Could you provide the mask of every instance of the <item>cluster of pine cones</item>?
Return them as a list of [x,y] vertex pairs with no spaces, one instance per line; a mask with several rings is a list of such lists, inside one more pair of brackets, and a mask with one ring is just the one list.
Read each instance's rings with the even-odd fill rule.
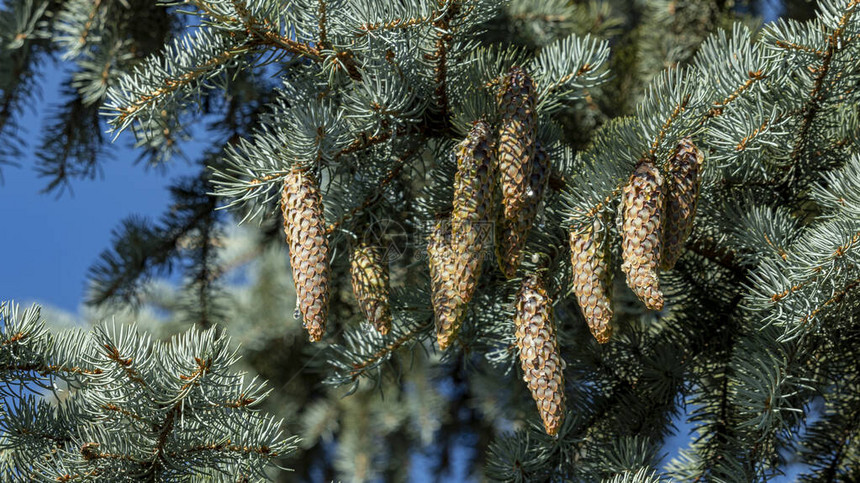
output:
[[[488,236],[495,234],[494,246],[500,270],[508,278],[514,278],[521,264],[527,239],[545,192],[550,170],[548,154],[537,139],[537,97],[534,82],[522,69],[515,67],[503,78],[497,97],[500,117],[496,134],[485,120],[475,122],[467,136],[457,147],[457,172],[455,176],[453,206],[450,221],[438,220],[428,242],[432,300],[435,315],[437,342],[443,351],[455,340],[477,286]],[[558,348],[551,303],[541,275],[529,274],[523,278],[516,302],[515,335],[525,380],[536,402],[547,432],[555,435],[561,424],[564,412],[563,365]],[[501,202],[497,210],[498,197]]]
[[[508,278],[514,278],[521,264],[526,241],[544,195],[550,171],[549,156],[537,139],[536,88],[530,76],[517,66],[504,77],[497,96],[500,118],[496,133],[485,120],[475,122],[465,139],[456,147],[457,169],[454,181],[453,208],[449,219],[438,219],[427,243],[437,341],[442,351],[454,342],[479,281],[484,255],[493,235],[499,269]],[[668,163],[666,180],[652,159],[640,160],[622,194],[622,268],[629,286],[650,310],[661,310],[664,300],[658,284],[658,269],[670,270],[680,256],[684,241],[691,231],[699,192],[702,154],[689,139],[683,139]],[[320,341],[325,329],[328,302],[329,250],[319,187],[310,173],[296,168],[285,177],[282,206],[298,305],[311,341]],[[536,402],[547,434],[556,435],[565,414],[563,364],[558,347],[552,302],[540,272],[523,275],[515,307],[515,337],[524,378]],[[570,232],[573,290],[589,328],[600,344],[611,338],[611,271],[606,225],[599,213],[590,225]],[[388,266],[379,247],[358,240],[350,253],[352,286],[361,311],[378,332],[386,335],[391,325]],[[501,193],[499,210],[497,192]]]
[[[658,279],[658,270],[668,270],[673,268],[681,254],[684,242],[692,231],[701,182],[703,155],[688,137],[681,140],[667,164],[668,177],[664,178],[653,160],[646,159],[639,161],[623,191],[621,205],[621,221],[619,229],[622,239],[622,270],[625,274],[627,284],[649,310],[662,310],[664,302]],[[610,301],[611,283],[610,250],[606,238],[605,220],[598,214],[590,225],[570,232],[571,259],[573,271],[573,291],[577,298],[583,315],[594,337],[601,343],[608,342],[613,331],[609,323],[613,314]]]
[[[325,331],[328,309],[330,270],[330,256],[321,195],[317,181],[309,172],[300,168],[294,168],[284,179],[282,198],[283,222],[290,253],[290,260],[296,292],[298,308],[311,341],[320,341]],[[382,247],[358,239],[353,245],[350,255],[350,272],[353,291],[362,312],[375,329],[383,335],[387,334],[391,326],[389,270]]]

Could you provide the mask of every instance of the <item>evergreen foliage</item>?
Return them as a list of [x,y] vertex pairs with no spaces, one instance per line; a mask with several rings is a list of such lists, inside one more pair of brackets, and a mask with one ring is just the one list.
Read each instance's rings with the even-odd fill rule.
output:
[[[244,384],[242,374],[230,370],[237,360],[228,340],[211,329],[203,331],[193,328],[163,344],[137,332],[135,326],[99,325],[89,332],[74,330],[54,334],[46,328],[37,305],[23,311],[5,302],[0,309],[3,326],[0,357],[2,372],[2,442],[0,454],[0,474],[3,480],[62,481],[110,480],[115,481],[201,481],[214,478],[260,478],[265,467],[295,449],[296,437],[284,438],[279,422],[254,410],[269,391],[256,379]],[[33,392],[39,387],[52,397],[46,399]]]
[[[105,150],[99,135],[106,128],[119,141],[131,135],[148,165],[167,165],[197,128],[215,132],[198,176],[175,184],[171,209],[156,224],[141,218],[127,220],[92,271],[92,318],[115,315],[120,322],[52,336],[31,312],[5,306],[2,351],[5,404],[1,455],[5,476],[146,475],[152,479],[287,478],[266,464],[289,466],[302,479],[405,479],[415,455],[431,454],[438,475],[451,470],[453,453],[471,447],[464,470],[493,480],[650,482],[663,480],[754,481],[771,479],[799,460],[809,481],[852,481],[858,476],[860,246],[860,0],[820,0],[815,15],[758,25],[741,4],[726,1],[574,2],[559,0],[209,0],[116,2],[8,0],[0,16],[0,163],[14,160],[22,145],[12,123],[50,55],[72,64],[65,104],[49,122],[37,169],[52,190],[96,171]],[[488,196],[469,199],[464,192],[493,193],[484,179],[463,179],[466,165],[484,174],[467,145],[475,125],[527,138],[497,151],[545,152],[538,190],[526,190],[523,255],[507,274],[494,263],[469,263],[468,290],[461,278],[447,279],[459,263],[441,235],[448,223],[488,219]],[[696,172],[692,230],[670,269],[660,269],[661,179],[671,178],[675,155],[691,141],[703,156]],[[353,295],[349,252],[357,241],[386,248],[391,322],[387,334],[373,329]],[[331,264],[321,285],[303,266],[312,256],[287,250],[280,227],[284,182],[298,207],[303,189],[288,182],[306,172],[315,180],[313,215],[291,214],[292,231],[311,225]],[[533,401],[547,399],[536,374],[526,386],[519,360],[527,346],[556,346],[565,405],[548,436]],[[696,433],[693,443],[663,468],[659,461],[682,404]],[[458,323],[441,351],[435,343],[434,305],[441,285]],[[549,342],[518,334],[514,325],[518,299],[535,321],[554,320]],[[311,344],[301,328],[302,315],[319,300],[309,288],[324,286],[328,312]],[[514,69],[534,81],[520,104],[496,102]],[[540,273],[543,308],[516,298],[521,285]],[[648,262],[636,294],[662,292],[649,311],[624,281]],[[244,370],[271,381],[272,393],[230,371],[240,353]],[[168,343],[153,341],[123,323],[137,318],[158,339],[197,324]],[[599,284],[601,303],[612,308],[609,325],[585,305]],[[571,262],[571,243],[584,253],[602,253],[599,267]],[[179,266],[186,280],[176,292],[156,280]],[[248,276],[243,288],[230,278],[235,272]],[[118,416],[104,408],[130,403]],[[221,330],[242,342],[232,348]],[[528,183],[531,171],[511,174]]]

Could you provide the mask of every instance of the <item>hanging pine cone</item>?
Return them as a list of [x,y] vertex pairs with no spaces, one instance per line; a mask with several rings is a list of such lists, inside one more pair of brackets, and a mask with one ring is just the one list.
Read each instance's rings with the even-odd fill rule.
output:
[[498,158],[505,218],[511,220],[515,219],[520,208],[525,201],[529,180],[530,161],[534,154],[537,129],[536,100],[536,89],[530,76],[518,67],[514,67],[504,79],[497,97],[501,119],[498,148]]
[[577,298],[580,308],[593,336],[601,344],[609,341],[612,334],[612,328],[610,324],[613,314],[610,298],[611,292],[611,274],[609,245],[606,241],[606,230],[601,219],[596,217],[591,227],[580,233],[574,231],[570,232],[571,259],[573,275],[573,291]]
[[328,309],[330,268],[329,263],[329,250],[321,195],[315,179],[311,174],[299,169],[293,169],[284,179],[284,188],[282,196],[282,206],[285,232],[290,251],[290,258],[298,305],[311,341],[319,341],[325,330]]
[[675,154],[670,161],[670,173],[666,180],[665,218],[663,229],[663,250],[661,258],[661,269],[668,270],[673,268],[681,254],[684,243],[692,230],[700,188],[700,180],[703,158],[703,154],[689,138],[683,138],[679,144]]
[[507,278],[513,278],[521,262],[523,252],[529,232],[537,216],[539,207],[545,192],[549,175],[549,155],[538,141],[531,165],[526,202],[517,213],[515,218],[510,220],[499,216],[499,226],[496,244],[496,256],[500,269]]
[[455,177],[453,207],[450,232],[439,221],[428,243],[434,311],[436,316],[437,338],[440,348],[444,350],[456,336],[465,314],[465,308],[476,290],[483,260],[483,250],[492,231],[490,222],[493,212],[495,180],[492,137],[489,125],[483,121],[477,121],[467,137],[457,148],[457,161],[458,169]]
[[625,273],[628,285],[649,310],[661,310],[664,302],[659,286],[657,269],[659,265],[661,252],[661,221],[663,205],[662,177],[657,167],[649,160],[644,160],[638,164],[628,183],[623,189],[622,202],[623,217],[622,236],[622,269]]
[[485,121],[477,121],[466,138],[457,146],[457,172],[455,176],[452,219],[452,234],[457,243],[471,250],[480,252],[486,244],[493,213],[495,184],[495,163],[493,157],[493,141],[490,127]]
[[387,260],[385,260],[383,248],[361,241],[356,243],[350,255],[351,278],[353,291],[362,312],[366,318],[381,335],[388,334],[391,324],[389,272]]
[[440,219],[436,224],[428,239],[428,256],[430,272],[432,305],[434,310],[437,339],[440,349],[445,350],[456,336],[465,313],[465,304],[461,298],[456,271],[456,258],[451,245],[451,236],[449,222]]
[[564,418],[565,400],[563,371],[564,363],[560,356],[551,301],[545,289],[543,281],[538,275],[530,274],[524,278],[519,292],[517,296],[515,320],[517,346],[524,378],[535,401],[546,431],[550,435],[554,436],[558,431]]

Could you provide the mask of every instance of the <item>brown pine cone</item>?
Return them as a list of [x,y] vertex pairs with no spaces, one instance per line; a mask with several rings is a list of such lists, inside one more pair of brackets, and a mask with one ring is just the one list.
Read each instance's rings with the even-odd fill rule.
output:
[[663,230],[663,246],[661,260],[661,269],[666,270],[673,268],[681,254],[684,243],[692,230],[699,194],[701,182],[700,178],[703,165],[703,154],[695,145],[690,138],[683,138],[678,146],[677,150],[670,163],[670,173],[666,180],[665,216]]
[[530,274],[524,278],[519,292],[517,296],[515,320],[517,346],[524,378],[535,401],[546,431],[550,435],[556,435],[564,419],[565,401],[563,368],[564,364],[559,352],[552,306],[552,302],[548,296],[543,281],[538,275]]
[[591,227],[582,232],[570,231],[571,258],[573,277],[573,291],[577,298],[580,308],[593,336],[601,344],[609,341],[612,334],[612,328],[610,324],[613,314],[610,297],[611,293],[611,271],[609,245],[606,239],[606,230],[601,219],[596,217]]
[[511,220],[515,219],[520,208],[525,201],[529,180],[530,161],[534,154],[537,131],[537,117],[536,108],[537,100],[536,89],[531,77],[518,67],[514,67],[503,80],[497,98],[501,116],[498,147],[498,158],[504,209],[503,213],[505,218]]
[[449,222],[441,220],[436,222],[434,230],[428,238],[428,256],[431,280],[431,294],[436,326],[437,340],[441,350],[446,349],[456,336],[465,314],[465,304],[462,299],[456,272],[456,258],[451,245],[451,236]]
[[290,251],[290,257],[299,308],[311,341],[320,341],[325,330],[328,309],[330,268],[329,263],[329,250],[321,195],[315,179],[309,172],[295,168],[284,179],[284,188],[282,196],[282,206],[285,232]]
[[389,272],[388,264],[382,247],[372,245],[366,242],[360,241],[355,244],[350,255],[351,278],[353,291],[362,312],[366,318],[380,334],[384,335],[388,333],[391,325]]
[[502,216],[498,220],[499,227],[497,232],[496,247],[496,256],[500,269],[507,278],[513,278],[521,262],[524,247],[532,226],[537,216],[539,207],[545,192],[549,175],[549,155],[538,141],[536,145],[536,151],[531,164],[526,203],[518,210],[514,219],[507,219]]
[[488,124],[483,121],[477,121],[466,138],[457,146],[457,172],[455,176],[452,218],[451,220],[453,237],[459,244],[472,250],[480,252],[487,243],[494,211],[495,171],[492,133]]
[[643,160],[637,166],[628,183],[623,189],[622,202],[623,217],[622,234],[622,269],[625,273],[627,284],[648,309],[661,310],[664,302],[658,280],[658,267],[660,263],[661,247],[661,221],[663,205],[663,179],[657,167],[649,160]]

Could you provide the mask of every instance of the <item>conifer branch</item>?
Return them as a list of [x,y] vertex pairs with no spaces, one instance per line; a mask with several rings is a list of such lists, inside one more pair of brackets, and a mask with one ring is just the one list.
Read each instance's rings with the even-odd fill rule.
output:
[[[595,69],[595,66],[585,63],[576,71],[563,76],[556,82],[554,82],[543,90],[545,96],[553,95],[557,91],[569,83],[574,79],[590,72]],[[492,80],[489,84],[494,84]]]
[[752,132],[740,140],[740,142],[735,146],[735,151],[742,151],[746,149],[747,144],[766,129],[772,121],[769,119],[765,119],[761,125]]
[[155,105],[163,97],[179,90],[197,81],[217,68],[222,66],[247,53],[251,47],[247,44],[240,44],[231,47],[227,47],[219,53],[196,66],[174,77],[167,76],[158,88],[139,96],[126,105],[117,108],[118,113],[114,121],[116,125],[123,126],[128,122],[129,118],[142,109]]
[[89,15],[85,23],[84,24],[79,37],[78,42],[82,46],[86,44],[88,37],[95,22],[96,17],[98,14],[102,4],[102,0],[93,0]]
[[[335,154],[332,159],[335,161],[343,157],[390,141],[394,137],[401,136],[409,132],[404,128],[400,128],[394,131],[387,131],[377,134],[371,134],[364,132],[358,134],[352,142]],[[263,184],[278,183],[280,179],[288,175],[288,171],[281,173],[275,173],[255,178],[248,180],[246,190],[254,189]],[[400,163],[405,159],[401,157],[395,164]],[[413,152],[408,156],[412,156]]]
[[407,29],[419,25],[431,23],[431,20],[436,18],[440,15],[438,10],[433,10],[426,15],[407,18],[396,18],[389,20],[374,22],[364,22],[357,27],[360,31],[359,36],[365,36],[373,32],[381,30],[388,30]]
[[850,250],[860,244],[860,230],[849,237],[846,243],[836,246],[830,255],[825,260],[825,262],[809,268],[812,275],[798,281],[783,291],[770,295],[769,299],[775,304],[785,299],[788,295],[798,292],[810,284],[814,283],[820,279],[820,274],[826,269],[828,265],[833,263],[847,255]]
[[773,294],[770,298],[770,300],[776,303],[791,294],[798,292],[802,289],[809,284],[817,281],[819,277],[815,276],[807,279],[795,284],[781,292]]
[[318,6],[318,21],[319,43],[320,46],[325,47],[329,45],[328,39],[327,28],[327,9],[326,0],[317,0]]
[[[716,353],[716,357],[721,358],[718,362],[720,366],[719,370],[708,369],[707,375],[719,379],[716,397],[716,412],[705,412],[707,420],[713,427],[707,431],[700,431],[697,441],[707,440],[703,457],[709,462],[701,467],[702,471],[692,481],[701,481],[708,478],[719,465],[721,459],[725,456],[720,450],[725,449],[737,449],[730,447],[734,428],[730,421],[731,411],[730,389],[731,370],[731,349],[737,338],[736,331],[727,327],[728,338]],[[735,297],[728,305],[731,314],[735,311],[740,301],[740,297]]]
[[[219,13],[211,4],[208,0],[182,0],[183,3],[188,3],[198,8],[202,12],[212,19],[225,24],[230,25],[238,23],[237,19],[230,16]],[[238,4],[234,1],[234,8]]]
[[8,143],[13,136],[5,129],[28,90],[28,82],[32,81],[35,73],[33,69],[38,60],[37,56],[40,52],[49,50],[39,38],[39,25],[54,14],[48,8],[48,2],[10,2],[0,12],[0,24],[3,28],[0,32],[3,36],[0,40],[1,55],[0,60],[4,65],[0,72],[0,95],[0,134],[4,134],[0,143],[0,155],[10,154],[3,151],[3,143]]
[[707,111],[700,122],[700,125],[712,118],[722,114],[726,106],[738,99],[742,94],[753,86],[757,82],[767,79],[767,75],[763,74],[761,70],[751,71],[748,73],[749,77],[744,83],[737,88],[729,95],[721,101],[715,101],[712,108]]
[[[17,80],[18,83],[6,86],[2,90],[2,97],[0,97],[0,133],[3,133],[3,129],[12,118],[17,104],[21,98],[23,92],[22,85],[24,81],[24,77],[28,66],[26,61],[15,62],[11,71],[12,79]],[[28,60],[29,54],[24,58]]]
[[365,198],[363,202],[349,211],[340,218],[326,227],[326,234],[331,234],[346,221],[365,210],[379,199],[379,193],[392,181],[399,175],[409,159],[419,151],[420,144],[408,150],[394,162],[394,166],[385,177],[378,182],[376,190]]
[[161,471],[165,454],[165,446],[171,433],[174,429],[175,419],[181,414],[183,406],[183,401],[179,401],[168,411],[163,421],[158,427],[158,432],[155,447],[153,451],[152,461],[146,462],[146,466],[150,466],[153,474],[157,474]]
[[[12,374],[0,369],[2,384],[21,384],[23,392],[4,393],[11,399],[0,420],[0,436],[3,440],[0,456],[6,462],[11,454],[19,463],[18,474],[30,474],[38,480],[70,481],[91,474],[145,474],[153,480],[174,479],[207,472],[223,472],[238,465],[249,471],[261,472],[274,458],[294,450],[295,438],[282,438],[276,421],[250,407],[268,394],[259,383],[244,387],[242,374],[228,370],[237,358],[227,349],[228,341],[211,330],[201,332],[194,329],[170,342],[152,342],[131,330],[99,329],[92,336],[77,332],[52,333],[46,330],[36,307],[19,315],[16,307],[4,304],[0,312],[0,341],[12,343],[0,344],[0,361],[20,360]],[[53,377],[72,383],[74,389],[54,403],[47,403],[28,382],[46,387]],[[44,381],[21,375],[20,369],[40,371]],[[85,441],[78,452],[66,448],[71,441]],[[192,454],[217,451],[218,457],[194,458]],[[27,359],[64,361],[49,366]],[[139,360],[123,355],[119,347],[127,348]],[[178,391],[167,403],[162,399]],[[146,435],[127,436],[129,431]]]
[[309,58],[315,61],[321,61],[323,58],[318,48],[312,47],[309,44],[296,41],[279,33],[276,27],[272,25],[267,19],[262,19],[255,18],[239,0],[233,0],[234,7],[239,15],[239,20],[244,27],[247,35],[257,43],[280,48],[285,50],[290,53]]
[[106,343],[103,347],[105,349],[107,358],[118,365],[129,380],[143,387],[147,387],[146,382],[141,377],[137,370],[133,367],[134,361],[132,358],[123,357],[122,355],[116,347]]
[[435,43],[435,51],[428,55],[428,60],[434,61],[435,83],[436,87],[434,92],[441,121],[445,127],[449,122],[448,89],[447,85],[448,69],[448,50],[453,37],[451,30],[452,21],[460,14],[461,4],[459,0],[437,0],[437,4],[444,10],[433,23],[437,39]]
[[93,470],[88,472],[82,473],[65,474],[56,478],[56,481],[61,482],[67,482],[76,480],[80,480],[92,477],[96,477],[102,474],[102,471],[98,470]]
[[352,369],[348,376],[354,381],[363,374],[369,368],[373,366],[397,350],[405,343],[413,339],[415,335],[426,330],[429,325],[433,322],[430,321],[426,324],[416,324],[411,328],[375,352],[363,358],[361,362],[352,363]]
[[646,155],[643,155],[641,159],[645,159],[647,156],[654,161],[656,161],[655,155],[659,146],[664,139],[670,127],[686,108],[690,100],[691,96],[687,93],[683,98],[675,107],[670,115],[663,124],[655,139],[652,143],[650,149]]
[[[334,157],[335,160],[343,156],[351,154],[386,142],[392,138],[396,133],[393,131],[385,131],[385,132],[378,134],[361,133],[346,147],[337,153]],[[398,135],[406,133],[403,129],[397,131]]]
[[104,404],[100,406],[103,410],[117,413],[135,420],[142,423],[143,419],[140,416],[130,411],[124,409],[112,403]]
[[791,42],[782,40],[776,40],[775,45],[781,48],[795,50],[803,52],[811,53],[821,57],[825,56],[826,52],[812,47]]
[[813,122],[822,106],[825,94],[823,90],[825,79],[829,73],[832,61],[837,52],[845,48],[852,39],[843,37],[845,29],[855,12],[856,7],[860,4],[860,0],[851,0],[846,6],[846,10],[840,19],[836,29],[827,37],[827,48],[822,57],[821,64],[817,69],[817,74],[814,80],[812,89],[809,95],[809,99],[804,107],[797,142],[790,156],[791,163],[790,172],[794,170],[805,148]]
[[[139,241],[145,235],[146,241],[155,242],[151,247],[151,251],[138,260],[136,266],[123,267],[134,271],[122,273],[111,273],[116,269],[120,268],[112,253],[106,251],[102,253],[103,264],[94,266],[91,270],[91,277],[96,279],[96,286],[88,301],[92,305],[100,305],[119,297],[131,301],[123,294],[138,281],[148,275],[148,271],[167,263],[178,248],[179,242],[189,229],[193,229],[206,215],[201,213],[199,218],[192,219],[190,224],[186,225],[186,230],[180,230],[170,233],[159,233],[155,231],[147,233],[133,225],[133,220],[128,220],[126,231],[120,235]],[[122,238],[117,237],[117,245],[126,241]],[[157,235],[165,235],[162,239]]]
[[168,454],[171,458],[182,457],[193,453],[206,452],[216,452],[227,451],[236,453],[264,455],[272,457],[278,456],[277,452],[272,452],[270,448],[264,445],[258,446],[242,446],[234,444],[233,445],[229,439],[223,442],[203,444],[188,449],[181,452],[172,452]]
[[43,377],[53,375],[61,376],[78,375],[91,375],[102,374],[102,370],[97,368],[83,368],[75,366],[56,365],[40,363],[26,362],[28,363],[22,363],[6,364],[0,365],[0,371],[15,373],[16,372],[34,372]]
[[819,314],[823,310],[829,306],[841,302],[848,293],[860,286],[860,279],[856,279],[852,281],[842,289],[836,292],[833,296],[826,300],[811,311],[800,318],[800,325],[801,327],[805,325]]

